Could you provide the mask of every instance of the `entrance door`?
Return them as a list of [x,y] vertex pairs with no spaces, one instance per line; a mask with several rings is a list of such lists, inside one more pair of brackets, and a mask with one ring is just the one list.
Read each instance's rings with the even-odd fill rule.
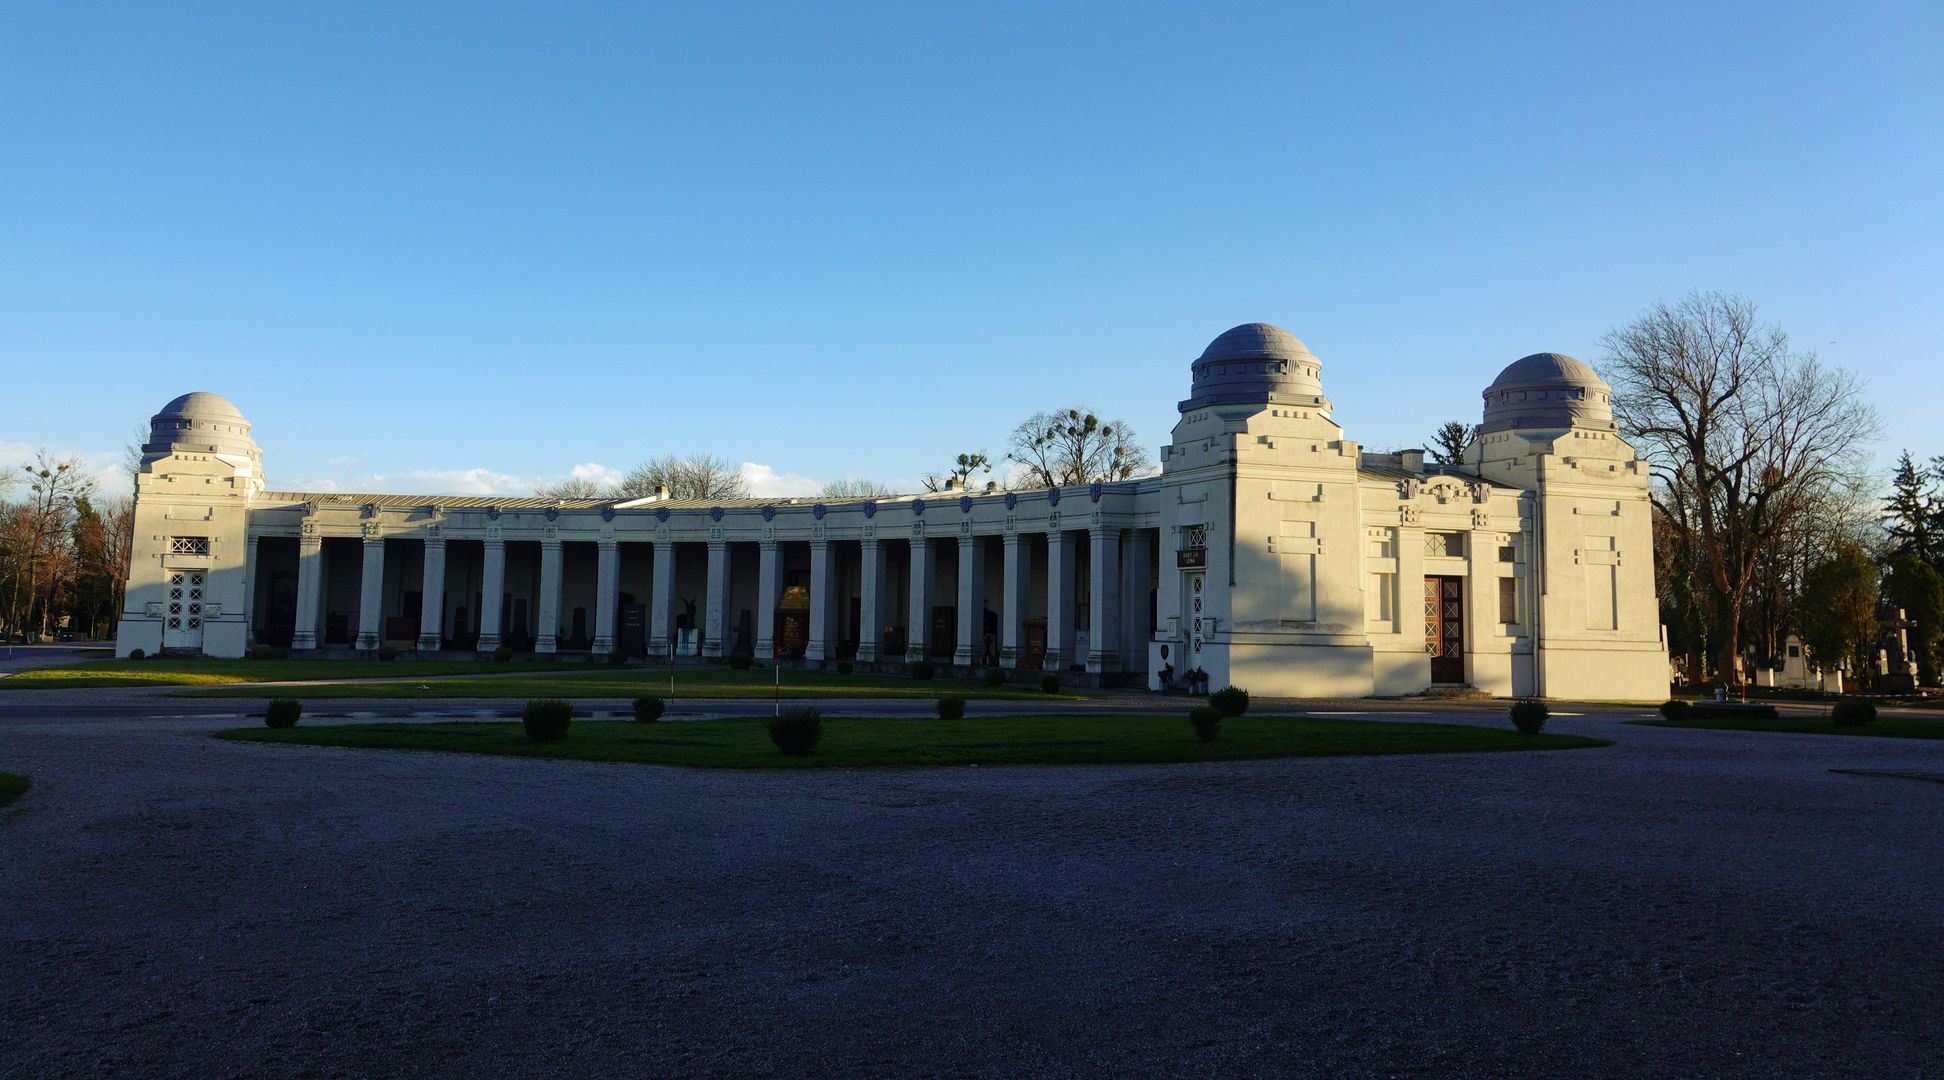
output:
[[203,571],[178,571],[170,571],[166,619],[162,645],[164,649],[200,652],[203,638],[203,600],[205,575]]
[[1184,673],[1203,667],[1202,653],[1205,638],[1204,601],[1205,574],[1201,572],[1185,573],[1183,593],[1185,605],[1183,624],[1188,629],[1181,669]]
[[1431,681],[1435,684],[1461,684],[1465,683],[1464,654],[1462,578],[1454,576],[1427,576],[1424,582],[1424,606],[1425,648],[1431,659]]

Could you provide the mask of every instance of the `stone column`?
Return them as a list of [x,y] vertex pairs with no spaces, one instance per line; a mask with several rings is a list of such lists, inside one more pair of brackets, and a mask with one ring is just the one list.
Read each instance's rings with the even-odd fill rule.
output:
[[857,659],[861,662],[874,663],[880,659],[881,636],[886,612],[884,597],[888,591],[886,587],[887,553],[881,542],[874,538],[861,540],[860,621]]
[[1089,650],[1085,666],[1090,673],[1106,673],[1118,671],[1120,667],[1120,546],[1117,528],[1099,525],[1090,532],[1090,607]]
[[772,539],[764,539],[759,542],[759,578],[756,613],[756,632],[755,651],[757,659],[774,659],[776,655],[775,628],[776,605],[780,595],[782,576],[777,542]]
[[503,539],[495,537],[484,540],[484,562],[482,576],[480,609],[478,623],[479,633],[477,647],[479,651],[489,652],[500,647],[502,632],[502,612],[505,576],[505,549]]
[[592,653],[610,656],[616,649],[615,635],[618,600],[618,543],[614,540],[605,538],[598,541],[597,554],[597,588],[595,626]]
[[911,662],[928,659],[930,652],[930,636],[935,584],[935,549],[931,542],[921,534],[914,534],[910,541],[909,574],[909,602],[906,661]]
[[671,622],[674,597],[674,546],[672,542],[658,539],[655,543],[652,555],[652,578],[650,602],[649,655],[657,657],[672,657],[675,643]]
[[1012,669],[1018,666],[1023,639],[1023,623],[1030,604],[1029,596],[1031,549],[1021,534],[1010,531],[1003,536],[1003,583],[1002,588],[999,666]]
[[1149,621],[1149,565],[1152,546],[1146,529],[1128,529],[1121,557],[1122,635],[1120,641],[1123,669],[1128,670],[1145,670],[1152,631]]
[[437,651],[443,646],[443,625],[446,544],[443,538],[431,538],[424,541],[422,584],[421,626],[416,646],[419,651]]
[[257,566],[259,538],[251,537],[245,540],[245,564],[243,596],[241,611],[245,624],[248,642],[254,643],[255,621],[254,617],[258,578]]
[[1057,530],[1047,533],[1048,548],[1047,579],[1047,617],[1046,670],[1063,672],[1067,666],[1081,659],[1074,656],[1076,624],[1075,619],[1077,549],[1074,539],[1067,532]]
[[358,628],[355,648],[368,651],[378,649],[382,630],[382,606],[384,566],[384,541],[381,536],[368,534],[363,539]]
[[319,611],[321,596],[321,538],[313,535],[300,536],[298,554],[298,585],[294,634],[291,646],[292,650],[313,650],[318,644]]
[[726,541],[717,539],[708,543],[706,592],[703,613],[701,654],[705,657],[720,658],[724,655],[728,629],[729,602],[728,597],[728,551]]
[[984,659],[983,602],[983,561],[980,537],[962,534],[959,543],[957,605],[958,638],[954,655],[954,663],[961,666],[980,665]]
[[541,543],[541,570],[539,587],[536,653],[549,654],[557,652],[560,602],[562,577],[562,548],[559,539],[543,539]]
[[836,636],[835,553],[827,540],[812,540],[810,550],[811,584],[810,626],[805,654],[806,663],[836,659],[837,642]]

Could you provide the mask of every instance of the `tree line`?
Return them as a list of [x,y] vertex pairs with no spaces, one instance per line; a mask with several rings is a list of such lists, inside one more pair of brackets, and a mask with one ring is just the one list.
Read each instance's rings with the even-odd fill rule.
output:
[[133,502],[129,496],[103,498],[77,456],[60,457],[41,449],[32,463],[0,473],[0,612],[0,641],[43,640],[67,631],[80,638],[111,636],[122,605],[132,540]]

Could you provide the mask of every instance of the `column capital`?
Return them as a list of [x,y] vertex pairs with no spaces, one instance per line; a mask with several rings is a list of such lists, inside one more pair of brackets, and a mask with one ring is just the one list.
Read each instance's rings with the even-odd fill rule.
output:
[[558,550],[563,542],[556,536],[545,537],[540,541],[543,551],[550,549],[554,550]]
[[711,553],[725,550],[729,541],[718,535],[712,535],[707,542],[707,548]]

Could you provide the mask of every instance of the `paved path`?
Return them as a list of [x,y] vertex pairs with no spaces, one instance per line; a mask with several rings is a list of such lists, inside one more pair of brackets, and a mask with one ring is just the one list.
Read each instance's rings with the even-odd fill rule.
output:
[[[1944,979],[1944,743],[1625,727],[1608,711],[1556,718],[1553,728],[1618,739],[1609,750],[1128,767],[990,768],[766,774],[224,743],[207,737],[250,702],[68,692],[0,702],[0,767],[34,774],[36,787],[0,817],[0,1076],[964,1075],[1934,1075],[1944,1055],[1935,996]],[[1368,702],[1318,710],[1409,716],[1410,709]],[[1499,711],[1459,707],[1450,719],[1497,723]]]
[[49,643],[32,645],[16,645],[0,644],[0,675],[45,668],[62,667],[73,664],[112,658],[114,653],[112,644]]

